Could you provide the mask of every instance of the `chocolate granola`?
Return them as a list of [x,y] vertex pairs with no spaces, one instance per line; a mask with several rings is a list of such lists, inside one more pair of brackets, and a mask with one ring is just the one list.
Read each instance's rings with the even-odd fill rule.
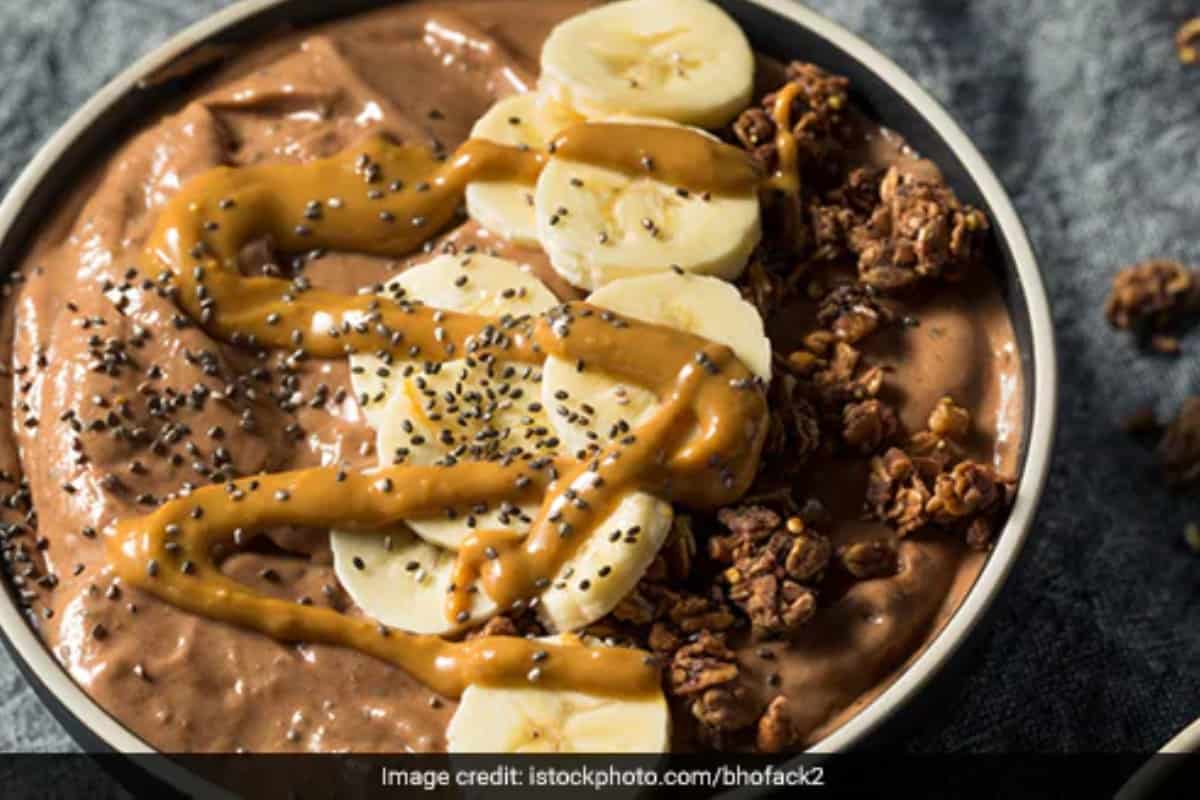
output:
[[1132,331],[1153,349],[1165,353],[1176,353],[1179,349],[1177,335],[1181,329],[1200,309],[1200,277],[1197,272],[1176,261],[1164,260],[1150,260],[1124,268],[1115,275],[1105,306],[1105,315],[1112,326],[1119,329]]

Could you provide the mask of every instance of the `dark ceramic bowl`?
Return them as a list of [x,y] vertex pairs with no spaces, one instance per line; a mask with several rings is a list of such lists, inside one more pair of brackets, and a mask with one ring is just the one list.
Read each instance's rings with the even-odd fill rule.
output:
[[[1056,405],[1057,373],[1050,310],[1034,253],[1009,197],[979,152],[945,110],[892,61],[835,23],[789,0],[719,0],[743,27],[756,50],[781,60],[803,58],[851,78],[856,102],[874,118],[903,135],[912,146],[939,165],[961,198],[985,210],[994,224],[998,277],[1013,322],[1023,370],[1024,431],[1019,490],[1011,513],[979,578],[939,635],[884,692],[813,749],[824,753],[860,746],[930,687],[981,624],[1016,562],[1032,526],[1050,464]],[[0,264],[14,264],[47,211],[70,186],[82,167],[103,154],[118,135],[181,92],[219,58],[224,46],[250,42],[285,25],[300,26],[387,4],[382,0],[243,0],[189,28],[143,58],[104,87],[57,132],[20,175],[0,207]],[[27,623],[9,586],[0,601],[0,630],[12,655],[46,704],[85,749],[133,754],[152,752],[152,748],[97,705],[60,667]],[[188,780],[182,769],[159,776],[176,785]]]

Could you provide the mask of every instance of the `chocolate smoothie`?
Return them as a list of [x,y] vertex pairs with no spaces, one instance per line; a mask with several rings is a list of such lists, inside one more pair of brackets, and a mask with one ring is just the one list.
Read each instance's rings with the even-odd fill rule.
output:
[[[10,524],[5,545],[9,571],[43,640],[70,675],[112,715],[153,746],[166,751],[443,751],[457,700],[389,660],[350,647],[300,642],[185,609],[122,578],[107,545],[117,528],[204,488],[291,470],[334,466],[352,472],[376,467],[375,437],[351,388],[347,360],[221,338],[140,258],[169,202],[189,181],[216,168],[309,163],[357,149],[376,136],[445,156],[467,141],[472,124],[499,98],[536,88],[541,45],[553,26],[593,5],[575,0],[449,0],[407,3],[309,30],[286,33],[230,56],[205,84],[115,147],[48,219],[14,278],[3,307],[4,393],[12,415],[0,451]],[[738,285],[763,313],[777,360],[762,465],[744,497],[692,515],[690,531],[677,528],[632,598],[586,632],[656,653],[673,711],[675,747],[797,749],[820,740],[868,701],[929,642],[970,589],[1001,520],[1021,444],[1020,364],[1008,313],[988,271],[985,245],[963,243],[987,224],[953,198],[935,169],[890,132],[825,99],[843,85],[807,64],[784,69],[763,59],[754,106],[719,134],[775,174],[790,168],[802,176],[801,207],[767,198],[763,245]],[[242,276],[297,279],[313,289],[352,296],[439,252],[484,251],[522,262],[564,302],[582,298],[539,250],[511,244],[455,211],[454,220],[410,250],[386,255],[292,246],[271,235],[239,243]],[[222,551],[219,572],[264,596],[365,619],[334,575],[327,527],[277,525]],[[491,635],[543,632],[524,615],[488,622]],[[780,85],[796,86],[788,123],[768,114]],[[795,124],[800,156],[772,149],[779,133]],[[776,558],[769,580],[750,577],[747,566]],[[801,568],[792,540],[809,542],[812,568]],[[716,679],[711,663],[732,667]]]

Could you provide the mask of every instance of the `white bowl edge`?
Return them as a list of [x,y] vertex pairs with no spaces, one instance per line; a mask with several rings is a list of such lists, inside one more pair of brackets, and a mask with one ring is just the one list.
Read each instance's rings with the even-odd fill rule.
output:
[[[1029,442],[1018,491],[1006,525],[974,586],[939,634],[895,682],[845,724],[812,748],[812,752],[835,752],[848,748],[892,716],[908,698],[915,696],[957,650],[994,600],[1008,575],[1030,531],[1049,471],[1057,404],[1057,366],[1049,305],[1029,240],[1005,190],[980,153],[940,104],[892,61],[842,26],[790,0],[749,0],[809,29],[851,55],[886,81],[930,123],[975,180],[993,213],[995,226],[1009,246],[1029,310],[1033,350],[1035,393],[1029,429],[1023,432]],[[242,0],[190,26],[134,63],[103,87],[46,142],[14,182],[0,206],[0,238],[6,236],[25,202],[66,151],[116,99],[136,88],[140,80],[173,61],[195,45],[257,13],[291,0]],[[24,663],[67,710],[114,751],[130,754],[149,754],[157,751],[114,719],[76,684],[35,634],[13,602],[0,602],[0,628]],[[164,762],[160,777],[178,786],[204,786],[188,770]]]

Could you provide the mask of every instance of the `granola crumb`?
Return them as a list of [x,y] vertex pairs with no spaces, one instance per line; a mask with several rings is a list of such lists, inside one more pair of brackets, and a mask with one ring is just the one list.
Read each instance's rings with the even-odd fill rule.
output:
[[843,410],[843,438],[848,445],[863,454],[868,455],[874,452],[897,435],[900,428],[899,420],[894,410],[888,405],[877,399],[871,399],[846,405]]
[[798,736],[789,713],[787,699],[783,696],[777,696],[768,704],[767,708],[759,719],[757,727],[756,746],[759,751],[765,753],[780,753],[792,747],[798,738]]
[[971,417],[969,411],[956,403],[952,397],[946,396],[940,399],[929,417],[927,424],[930,431],[938,436],[943,437],[959,442],[965,441],[970,434],[971,426]]
[[1176,261],[1166,260],[1150,260],[1121,269],[1114,277],[1111,290],[1105,305],[1105,314],[1110,324],[1117,329],[1134,331],[1156,351],[1171,354],[1179,352],[1179,341],[1173,333],[1189,316],[1200,310],[1200,282],[1195,271]]
[[895,575],[899,569],[898,553],[894,544],[885,540],[875,540],[856,543],[839,549],[838,554],[839,560],[845,569],[856,579],[867,580]]
[[1181,350],[1180,340],[1176,337],[1162,334],[1156,334],[1151,337],[1149,342],[1151,349],[1159,353],[1167,355],[1177,355]]
[[1196,64],[1200,57],[1200,53],[1197,49],[1196,44],[1200,39],[1200,17],[1195,17],[1183,23],[1177,30],[1175,37],[1175,42],[1178,58],[1181,64],[1188,65]]
[[546,631],[531,613],[523,612],[515,616],[499,615],[491,618],[481,627],[468,633],[465,638],[469,640],[478,638],[498,636],[513,637],[546,635]]
[[868,286],[853,284],[843,284],[828,292],[821,300],[817,315],[818,321],[838,338],[850,343],[858,342],[892,321],[893,316],[890,310],[880,302],[876,292]]

